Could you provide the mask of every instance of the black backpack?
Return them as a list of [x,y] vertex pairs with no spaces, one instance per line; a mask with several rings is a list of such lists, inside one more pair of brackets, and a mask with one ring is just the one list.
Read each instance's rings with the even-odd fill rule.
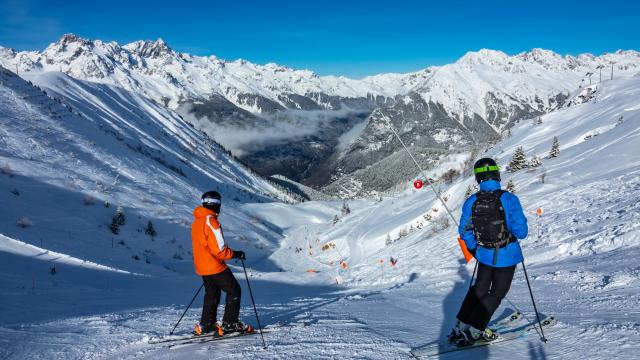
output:
[[476,192],[476,200],[472,207],[472,229],[479,246],[495,249],[494,258],[494,266],[497,261],[498,248],[506,246],[510,242],[515,241],[515,237],[507,230],[504,207],[500,199],[505,190],[498,190],[493,192],[485,191]]

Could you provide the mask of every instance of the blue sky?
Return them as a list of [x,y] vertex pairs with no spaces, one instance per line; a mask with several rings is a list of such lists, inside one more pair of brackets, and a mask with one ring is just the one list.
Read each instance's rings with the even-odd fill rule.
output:
[[309,0],[287,1],[205,1],[173,0],[139,1],[133,0],[89,1],[0,0],[0,45],[21,50],[42,49],[65,33],[74,33],[87,38],[127,43],[135,40],[163,38],[174,49],[199,55],[214,55],[229,60],[242,58],[259,63],[275,62],[296,68],[308,68],[322,75],[332,74],[359,77],[382,72],[406,72],[454,61],[468,51],[489,48],[501,50],[511,54],[537,47],[550,49],[563,54],[599,53],[621,49],[640,49],[640,2],[612,0],[602,1],[524,1],[520,0],[504,1],[481,0],[471,1],[317,1]]

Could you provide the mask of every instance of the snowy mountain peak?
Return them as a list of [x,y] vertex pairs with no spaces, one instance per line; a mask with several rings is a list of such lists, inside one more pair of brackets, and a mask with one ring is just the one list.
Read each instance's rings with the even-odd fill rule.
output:
[[125,45],[124,48],[136,53],[143,57],[148,58],[156,58],[160,57],[164,55],[172,55],[173,51],[163,39],[159,38],[155,41],[146,40],[142,41],[137,41],[130,44]]
[[472,51],[468,52],[457,61],[456,64],[468,64],[472,65],[476,64],[488,64],[490,65],[499,61],[505,61],[509,56],[505,53],[501,51],[494,50],[488,49],[481,49],[478,51]]
[[52,57],[56,56],[61,56],[69,61],[68,58],[76,58],[85,53],[92,53],[95,48],[95,44],[93,41],[86,39],[74,34],[69,33],[64,35],[57,41],[51,44],[45,49],[43,53],[49,64],[53,61]]
[[63,45],[67,45],[73,43],[78,43],[82,45],[89,45],[93,42],[89,40],[72,33],[67,33],[62,36],[56,43],[56,44]]

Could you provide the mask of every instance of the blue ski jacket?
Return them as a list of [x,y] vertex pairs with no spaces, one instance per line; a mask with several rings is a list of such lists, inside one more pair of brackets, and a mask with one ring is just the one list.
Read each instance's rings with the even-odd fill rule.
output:
[[[498,249],[498,254],[497,263],[493,266],[494,249],[477,246],[477,242],[472,230],[472,207],[476,199],[476,194],[472,194],[464,203],[460,220],[459,231],[460,236],[465,242],[467,248],[471,251],[475,250],[475,257],[482,264],[493,267],[507,267],[515,265],[523,261],[523,255],[518,241],[511,242],[504,247]],[[527,221],[519,200],[517,196],[509,192],[504,192],[500,199],[504,208],[507,227],[508,231],[518,239],[523,239],[527,237],[528,233],[528,228]],[[501,188],[500,182],[496,180],[487,180],[480,183],[480,191],[495,191]]]

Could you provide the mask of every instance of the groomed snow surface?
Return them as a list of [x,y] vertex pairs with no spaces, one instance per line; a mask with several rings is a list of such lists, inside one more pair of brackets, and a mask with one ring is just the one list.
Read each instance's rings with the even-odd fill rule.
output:
[[[242,187],[258,187],[269,193],[269,185],[236,168],[201,171],[211,153],[200,152],[185,178],[169,172],[153,176],[163,166],[142,161],[140,155],[111,139],[76,151],[78,170],[50,164],[71,134],[80,139],[94,128],[71,125],[40,109],[10,78],[3,78],[1,163],[3,215],[0,242],[0,358],[21,359],[130,358],[149,359],[214,358],[237,359],[407,359],[411,348],[441,340],[451,329],[474,265],[461,262],[454,225],[428,187],[378,199],[350,201],[350,214],[342,215],[339,202],[309,202],[294,206],[274,201],[231,201],[222,218],[232,248],[249,249],[248,271],[262,325],[274,329],[264,335],[268,346],[264,350],[259,336],[170,348],[146,343],[152,337],[167,335],[200,284],[186,252],[190,245],[188,224],[171,222],[173,218],[189,218],[189,207],[197,203],[197,193],[209,184],[242,176],[247,179]],[[557,316],[560,323],[546,332],[549,342],[543,345],[535,333],[517,341],[450,354],[444,359],[633,359],[640,353],[640,264],[640,228],[638,224],[640,184],[640,77],[598,83],[593,100],[544,115],[541,124],[523,120],[512,129],[511,135],[488,151],[504,169],[518,145],[529,155],[543,158],[541,167],[503,174],[503,186],[511,179],[529,218],[530,236],[521,243],[538,309],[544,314]],[[510,292],[494,318],[519,310],[532,322],[535,318],[522,269],[518,269]],[[100,178],[109,178],[128,169],[134,173],[120,181],[123,196],[95,191],[96,205],[82,205],[82,195]],[[457,218],[466,188],[475,182],[468,172],[451,184],[436,184]],[[119,237],[126,245],[111,249],[111,235],[106,229],[114,208],[104,209],[103,200],[125,205],[128,221]],[[241,319],[256,325],[242,267],[231,261],[231,267],[243,287]],[[186,335],[200,316],[201,294],[177,330]],[[136,231],[149,217],[160,226],[154,240]],[[106,175],[96,171],[115,161],[100,157],[113,153],[123,160]],[[553,136],[558,136],[561,147],[559,157],[547,159]],[[36,138],[9,141],[29,131],[52,136]],[[43,148],[29,159],[21,145]],[[15,225],[22,214],[33,222],[24,228]],[[150,262],[131,260],[131,253],[146,254]],[[175,194],[170,203],[157,200],[163,192]],[[141,195],[153,187],[158,194],[145,201]],[[19,114],[40,119],[36,122],[20,122]],[[539,233],[535,209],[543,209]],[[97,126],[109,118],[95,117],[91,123]],[[172,258],[182,245],[183,260]],[[83,236],[78,231],[92,226],[91,232]],[[82,171],[88,179],[75,175],[74,171]],[[70,230],[65,235],[60,223]]]

